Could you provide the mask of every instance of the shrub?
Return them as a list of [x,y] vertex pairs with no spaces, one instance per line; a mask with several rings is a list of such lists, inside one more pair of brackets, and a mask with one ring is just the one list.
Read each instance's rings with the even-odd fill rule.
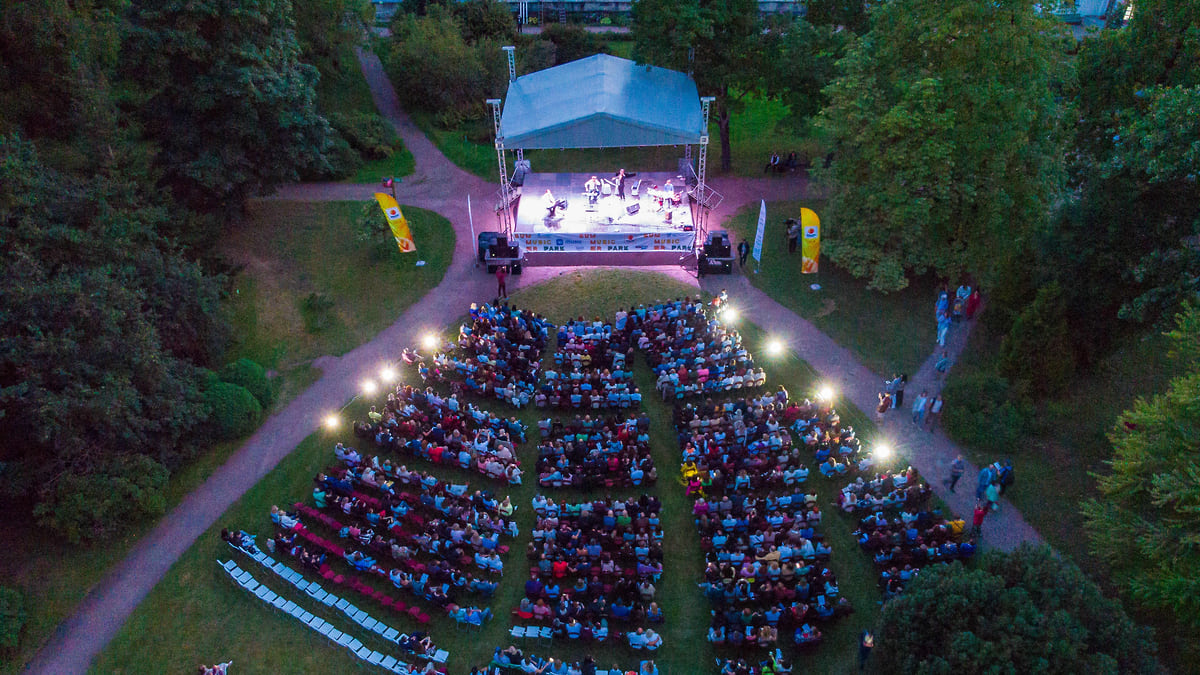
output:
[[994,453],[1010,452],[1030,426],[1031,407],[1012,398],[1012,391],[1009,381],[993,373],[984,372],[955,377],[948,382],[943,392],[945,403],[943,422],[948,433],[955,439],[972,447]]
[[209,424],[213,436],[218,440],[229,440],[242,437],[253,431],[259,423],[263,410],[261,405],[251,392],[241,385],[227,382],[216,382],[203,392],[204,401],[210,409]]
[[[91,472],[67,472],[48,486],[34,512],[40,524],[50,527],[74,543],[86,540],[98,540],[117,533],[143,518],[160,516],[165,512],[166,504],[165,492],[169,475],[167,468],[146,455],[132,454],[117,457]],[[238,386],[252,402],[254,398]]]
[[1056,282],[1040,288],[1035,298],[1017,317],[1000,347],[999,373],[1019,382],[1033,394],[1043,396],[1061,392],[1070,383],[1075,364],[1066,315],[1066,308],[1061,288]]
[[27,617],[22,594],[16,589],[0,586],[0,648],[7,649],[13,649],[18,646],[20,634]]
[[302,172],[302,179],[307,180],[323,180],[347,178],[353,176],[364,163],[358,151],[353,148],[345,138],[335,131],[330,134],[330,143],[325,152],[328,168],[319,172]]
[[274,393],[273,387],[267,376],[265,369],[258,363],[248,358],[242,358],[225,366],[219,373],[220,380],[229,383],[239,385],[247,389],[251,393],[264,409],[268,408],[273,401]]
[[589,32],[582,26],[575,24],[551,24],[544,28],[541,35],[541,39],[549,41],[555,45],[556,63],[562,64],[601,53],[608,53],[607,46],[599,36]]
[[361,157],[368,160],[390,158],[401,146],[401,142],[393,126],[380,115],[372,113],[336,113],[327,116],[331,125]]
[[333,310],[335,303],[333,299],[326,294],[318,292],[313,292],[302,301],[301,312],[305,325],[306,332],[315,333],[322,331],[331,325],[335,318]]

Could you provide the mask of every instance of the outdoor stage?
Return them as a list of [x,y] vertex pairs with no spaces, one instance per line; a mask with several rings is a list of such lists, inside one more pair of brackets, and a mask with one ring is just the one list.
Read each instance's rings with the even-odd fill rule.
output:
[[[612,264],[659,265],[676,261],[679,256],[692,250],[695,239],[692,205],[689,200],[683,176],[665,172],[640,173],[626,178],[626,199],[622,201],[611,184],[605,185],[595,204],[590,203],[584,185],[595,173],[526,174],[515,209],[514,240],[521,246],[531,264],[548,265]],[[551,218],[544,197],[548,189],[556,201],[567,200],[567,208],[558,208]],[[678,201],[673,207],[665,197],[667,181],[671,182]],[[628,212],[636,205],[636,213]]]

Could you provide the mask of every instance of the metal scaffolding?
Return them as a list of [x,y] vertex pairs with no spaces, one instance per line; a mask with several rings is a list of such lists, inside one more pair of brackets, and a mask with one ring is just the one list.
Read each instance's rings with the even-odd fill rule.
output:
[[500,181],[499,200],[495,208],[500,228],[508,238],[513,236],[514,221],[511,208],[513,199],[512,191],[507,170],[503,136],[500,135],[501,111],[501,99],[487,99],[486,103],[492,107],[498,166]]

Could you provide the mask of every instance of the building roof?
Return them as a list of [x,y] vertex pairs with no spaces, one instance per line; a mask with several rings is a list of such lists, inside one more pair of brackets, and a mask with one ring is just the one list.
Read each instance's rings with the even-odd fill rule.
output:
[[686,74],[657,67],[643,65],[603,53],[519,77],[509,85],[502,113],[500,134],[507,149],[617,147],[698,144],[705,133],[700,101],[695,83]]

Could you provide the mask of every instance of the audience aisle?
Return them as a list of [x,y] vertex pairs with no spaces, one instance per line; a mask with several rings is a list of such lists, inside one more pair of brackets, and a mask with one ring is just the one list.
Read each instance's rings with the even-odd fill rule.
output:
[[[395,356],[399,346],[418,344],[420,335],[455,319],[444,308],[466,306],[494,291],[494,278],[476,271],[469,215],[483,229],[491,224],[495,186],[454,167],[402,112],[377,56],[363,52],[358,56],[380,112],[392,122],[416,160],[417,172],[397,187],[398,201],[439,212],[451,220],[456,234],[455,254],[443,281],[374,339],[339,358],[326,357],[313,363],[324,372],[322,378],[266,421],[227,462],[148,532],[78,605],[26,669],[27,673],[54,675],[83,673],[177,559],[239,498],[317,427],[326,411],[337,408],[356,393],[362,373]],[[872,410],[880,378],[858,363],[849,352],[739,277],[706,278],[705,288],[729,287],[732,299],[753,322],[786,338],[790,347],[831,380],[842,396],[864,410]],[[974,503],[969,489],[950,495],[940,484],[959,449],[941,433],[930,436],[908,425],[908,415],[897,412],[883,426],[940,495],[960,514],[970,513]],[[756,200],[794,198],[806,190],[806,181],[797,179],[713,179],[713,183],[727,198],[716,214],[719,219]],[[1023,541],[1041,541],[1039,536],[1008,503],[985,524],[985,545],[1008,550]],[[375,185],[307,184],[283,187],[273,198],[318,201],[368,198]],[[931,364],[926,364],[909,385],[911,390],[934,389]],[[529,285],[541,275],[523,275],[520,285]],[[467,213],[467,195],[473,202],[472,214]],[[962,346],[951,343],[952,355]]]

